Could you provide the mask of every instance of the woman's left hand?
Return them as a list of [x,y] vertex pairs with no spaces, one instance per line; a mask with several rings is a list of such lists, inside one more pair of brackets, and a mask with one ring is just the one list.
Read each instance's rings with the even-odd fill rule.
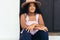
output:
[[43,29],[45,32],[48,31],[48,28],[44,26],[40,28]]
[[46,31],[44,32],[48,31],[48,28],[44,26],[40,27],[36,27],[33,29],[41,30]]

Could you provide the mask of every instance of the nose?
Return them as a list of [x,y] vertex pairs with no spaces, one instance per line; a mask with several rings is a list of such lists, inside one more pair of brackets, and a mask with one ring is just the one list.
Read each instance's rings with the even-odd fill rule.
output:
[[31,7],[31,10],[35,9],[33,8],[35,7]]

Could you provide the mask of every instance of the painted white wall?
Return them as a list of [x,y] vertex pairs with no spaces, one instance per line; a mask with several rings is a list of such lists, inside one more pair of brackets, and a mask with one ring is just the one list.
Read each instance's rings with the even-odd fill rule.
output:
[[0,0],[0,40],[18,40],[19,38],[19,7],[20,3],[19,5],[19,0]]

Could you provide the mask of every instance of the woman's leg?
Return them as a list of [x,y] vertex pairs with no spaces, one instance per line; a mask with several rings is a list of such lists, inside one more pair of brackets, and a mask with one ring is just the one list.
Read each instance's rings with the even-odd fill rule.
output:
[[45,32],[41,30],[39,31],[33,36],[33,40],[48,40],[48,32]]
[[31,34],[25,30],[24,30],[22,34],[20,36],[20,40],[31,40]]
[[38,34],[37,32],[39,39],[40,40],[40,39],[43,40],[48,40],[48,32],[45,32],[41,30],[39,32],[38,30]]

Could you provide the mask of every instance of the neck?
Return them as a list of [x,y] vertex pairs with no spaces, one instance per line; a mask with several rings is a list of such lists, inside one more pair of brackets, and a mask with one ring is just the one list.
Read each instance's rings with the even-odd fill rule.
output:
[[34,16],[35,14],[36,13],[29,12],[28,15],[30,16]]

